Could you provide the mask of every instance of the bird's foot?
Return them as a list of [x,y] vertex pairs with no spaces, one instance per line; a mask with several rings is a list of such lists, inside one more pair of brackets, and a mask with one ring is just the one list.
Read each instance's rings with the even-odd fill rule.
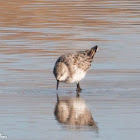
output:
[[77,88],[76,90],[77,92],[81,92],[83,90],[81,88]]
[[80,93],[81,91],[76,90],[76,97],[79,98],[80,97]]
[[77,88],[76,91],[76,97],[79,98],[80,96],[80,92],[83,90],[81,88]]
[[77,86],[77,87],[76,91],[80,93],[82,90],[80,87],[80,83],[78,81]]

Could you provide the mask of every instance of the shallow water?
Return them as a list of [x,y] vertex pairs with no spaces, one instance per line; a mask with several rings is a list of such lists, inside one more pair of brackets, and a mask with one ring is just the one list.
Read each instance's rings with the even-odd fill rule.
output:
[[[8,1],[0,1],[1,8],[0,9],[0,113],[0,131],[3,135],[7,135],[9,139],[30,139],[62,139],[60,140],[79,139],[83,140],[85,139],[116,140],[121,140],[125,139],[130,140],[134,139],[136,140],[140,139],[140,89],[140,46],[140,17],[140,0],[131,1],[127,0],[122,1],[118,0],[102,0],[98,1],[84,0],[73,1],[69,0],[63,1],[48,1],[46,0],[42,1],[36,0],[30,1]],[[87,49],[92,47],[97,44],[100,48],[96,55],[92,66],[85,78],[81,83],[82,90],[80,98],[84,100],[90,111],[98,127],[98,132],[86,126],[75,128],[71,126],[60,123],[56,120],[54,113],[55,106],[57,101],[56,96],[56,82],[52,72],[53,67],[56,60],[61,54],[74,51]],[[58,94],[61,96],[75,97],[76,93],[75,91],[76,85],[60,83]]]

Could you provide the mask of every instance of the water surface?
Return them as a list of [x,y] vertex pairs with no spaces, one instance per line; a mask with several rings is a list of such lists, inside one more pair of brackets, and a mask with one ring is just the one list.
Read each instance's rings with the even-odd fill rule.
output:
[[[73,1],[69,0],[63,1],[32,0],[24,1],[14,1],[8,0],[6,1],[0,1],[1,8],[0,9],[0,113],[0,132],[8,136],[8,139],[35,139],[59,139],[63,140],[74,139],[82,139],[119,140],[125,139],[130,140],[134,139],[139,140],[140,136],[139,132],[140,130],[140,86],[140,58],[139,54],[140,50],[140,17],[140,0],[131,1],[127,0],[119,1],[121,0],[99,0],[79,0]],[[83,127],[79,129],[74,129],[59,123],[54,116],[54,111],[57,100],[56,97],[56,82],[52,72],[53,67],[56,60],[61,54],[75,51],[89,49],[95,45],[99,45],[99,50],[96,55],[92,66],[85,78],[81,83],[83,90],[81,93],[81,98],[84,99],[94,119],[98,126],[98,133],[87,127]],[[75,97],[76,93],[75,91],[76,85],[60,83],[58,94],[63,97],[66,96]]]

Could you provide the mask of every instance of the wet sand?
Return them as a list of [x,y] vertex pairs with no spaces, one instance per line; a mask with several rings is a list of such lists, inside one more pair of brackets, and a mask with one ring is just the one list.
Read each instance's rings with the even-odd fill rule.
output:
[[[140,110],[140,58],[139,54],[140,50],[140,43],[139,39],[140,27],[140,3],[138,0],[132,1],[103,1],[85,1],[81,0],[77,1],[30,1],[28,2],[15,0],[13,3],[9,0],[0,2],[1,7],[0,12],[0,73],[0,133],[7,135],[9,140],[55,139],[60,140],[79,139],[83,140],[87,139],[112,140],[125,140],[140,139]],[[61,83],[58,92],[56,90],[56,81],[52,73],[53,66],[56,60],[61,54],[74,51],[87,49],[92,47],[97,44],[100,48],[96,55],[93,63],[85,78],[81,83],[82,90],[80,98],[84,101],[98,127],[98,132],[89,126],[84,126],[74,127],[68,124],[60,123],[55,117],[54,112],[57,101],[56,94],[58,93],[60,97],[66,97],[71,98],[76,96],[76,84],[67,84]]]

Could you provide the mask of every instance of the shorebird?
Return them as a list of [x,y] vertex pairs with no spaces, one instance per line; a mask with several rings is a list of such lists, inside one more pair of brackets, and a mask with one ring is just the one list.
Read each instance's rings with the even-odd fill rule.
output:
[[76,90],[80,92],[81,90],[79,81],[83,79],[85,77],[86,73],[90,67],[93,60],[93,58],[97,50],[98,46],[95,46],[91,48],[91,49],[83,51],[80,51],[72,53],[65,54],[59,57],[55,64],[53,71],[53,73],[57,81],[57,85],[56,88],[58,91],[59,82],[72,83],[76,82],[77,88]]

